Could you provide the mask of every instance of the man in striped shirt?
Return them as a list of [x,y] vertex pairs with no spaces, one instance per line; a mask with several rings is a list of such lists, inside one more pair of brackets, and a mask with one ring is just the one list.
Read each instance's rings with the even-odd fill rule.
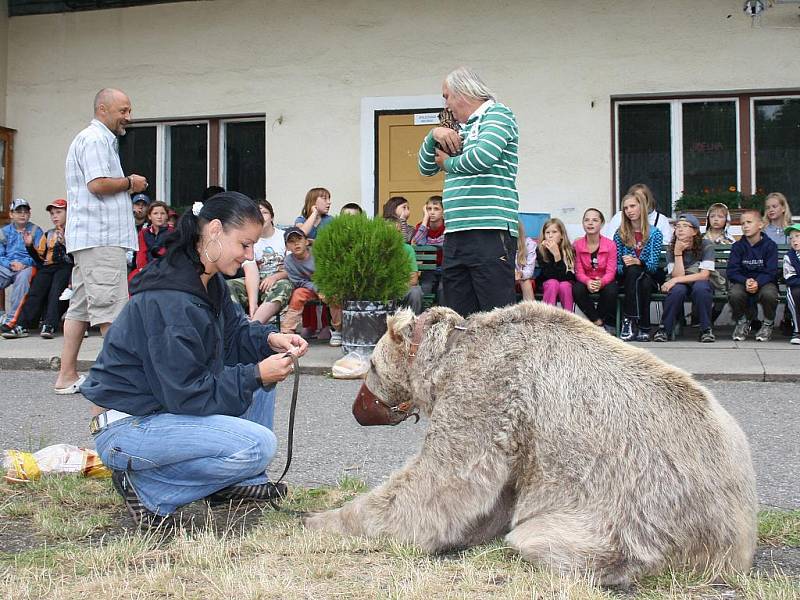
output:
[[515,301],[514,276],[519,201],[516,185],[518,158],[518,131],[514,115],[509,108],[495,101],[493,93],[475,72],[466,67],[460,67],[446,77],[442,87],[445,104],[461,125],[460,133],[445,127],[434,128],[427,135],[420,149],[418,163],[421,175],[432,176],[441,171],[445,172],[443,199],[445,227],[443,278],[445,304],[463,316],[511,304]]
[[125,135],[131,116],[131,101],[121,90],[106,88],[96,94],[94,102],[94,120],[76,136],[68,150],[65,173],[69,208],[65,233],[66,249],[73,257],[72,283],[73,293],[65,319],[61,366],[54,390],[59,394],[77,393],[85,378],[77,374],[77,358],[87,325],[98,325],[103,334],[128,301],[126,251],[139,248],[129,194],[143,192],[148,186],[146,179],[138,174],[125,175],[120,162],[117,136]]

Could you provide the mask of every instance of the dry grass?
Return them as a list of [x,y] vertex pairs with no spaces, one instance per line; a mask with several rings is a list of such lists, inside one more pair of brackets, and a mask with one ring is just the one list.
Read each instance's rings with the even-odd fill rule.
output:
[[[158,535],[110,530],[103,520],[118,522],[123,509],[108,483],[58,477],[23,488],[0,485],[0,523],[26,521],[40,542],[30,549],[0,555],[0,598],[17,599],[149,598],[192,599],[411,598],[573,598],[581,600],[620,598],[620,593],[600,588],[585,578],[558,576],[532,567],[499,543],[441,557],[427,556],[411,546],[383,540],[348,539],[303,530],[295,513],[263,511],[244,519],[239,511],[218,510],[206,514],[205,526],[167,538]],[[717,582],[711,575],[670,573],[645,580],[639,588],[623,593],[622,597],[659,598],[714,598],[719,597],[797,599],[798,579],[786,576],[739,575]],[[300,489],[293,492],[285,507],[291,511],[308,511],[339,505],[364,489],[361,482],[348,478],[335,488]],[[772,543],[781,544],[796,534],[800,515],[796,510],[787,517],[762,513],[762,534]],[[100,515],[100,522],[89,522],[90,515]]]

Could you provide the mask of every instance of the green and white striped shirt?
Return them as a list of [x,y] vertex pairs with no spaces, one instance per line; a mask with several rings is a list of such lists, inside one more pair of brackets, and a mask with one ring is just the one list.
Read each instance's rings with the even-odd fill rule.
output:
[[[463,230],[486,229],[508,230],[516,238],[517,230],[519,201],[516,185],[518,166],[518,129],[514,115],[509,108],[488,99],[468,120],[461,130],[462,144],[462,154],[445,160],[445,178],[443,194],[444,219],[447,233]],[[419,150],[418,167],[421,175],[432,176],[440,171],[435,161],[435,141],[430,131]]]

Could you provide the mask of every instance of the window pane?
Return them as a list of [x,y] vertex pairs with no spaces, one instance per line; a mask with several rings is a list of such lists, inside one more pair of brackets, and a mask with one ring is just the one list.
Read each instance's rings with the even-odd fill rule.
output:
[[683,189],[688,192],[694,193],[706,190],[724,191],[731,187],[737,187],[737,156],[736,115],[735,102],[708,102],[686,103],[682,104],[683,124],[683,166],[684,170]]
[[800,99],[755,100],[755,137],[756,183],[757,188],[765,193],[779,191],[786,195],[791,205],[792,213],[796,215],[800,212]]
[[168,127],[168,167],[167,172],[170,204],[174,206],[186,206],[200,200],[203,192],[207,185],[208,175],[207,154],[208,140],[206,124],[190,124],[188,125],[173,125]]
[[619,163],[620,197],[624,195],[628,188],[635,183],[645,183],[650,187],[656,199],[659,212],[669,215],[672,213],[671,157],[670,104],[632,104],[619,106]]
[[143,176],[147,179],[149,186],[146,192],[152,200],[161,199],[159,195],[161,190],[157,190],[156,167],[156,133],[157,129],[154,125],[145,127],[129,127],[125,136],[119,137],[119,148],[122,167],[125,174],[138,174]]
[[225,186],[227,190],[238,191],[256,199],[265,198],[265,124],[262,120],[254,122],[225,123]]

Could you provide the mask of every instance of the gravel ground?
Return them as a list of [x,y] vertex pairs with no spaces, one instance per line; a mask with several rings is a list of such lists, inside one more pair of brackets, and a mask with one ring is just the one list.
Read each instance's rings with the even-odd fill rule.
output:
[[[371,486],[380,482],[420,447],[425,430],[424,420],[415,425],[410,421],[393,428],[384,427],[362,428],[353,420],[350,410],[360,382],[334,380],[323,376],[302,376],[295,428],[294,460],[287,480],[296,485],[333,484],[344,474],[364,479]],[[750,439],[758,481],[759,500],[764,505],[785,508],[800,508],[800,443],[799,397],[794,383],[707,382],[707,386],[740,423]],[[63,443],[91,446],[92,441],[87,429],[88,403],[80,396],[56,396],[51,392],[55,374],[47,371],[5,371],[0,374],[0,448],[37,449],[48,444]],[[284,461],[287,415],[291,386],[286,383],[279,387],[278,407],[275,418],[277,435],[282,445],[272,467],[273,473],[280,473]]]

